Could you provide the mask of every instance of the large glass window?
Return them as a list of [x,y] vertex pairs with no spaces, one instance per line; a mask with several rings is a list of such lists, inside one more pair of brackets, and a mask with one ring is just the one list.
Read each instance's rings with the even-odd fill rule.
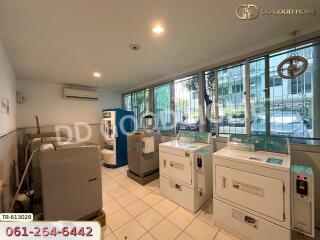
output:
[[[148,89],[124,95],[124,108],[133,111],[140,124],[141,117],[150,110],[149,107],[153,101],[154,112],[158,119],[158,126],[163,133],[171,133],[183,130],[200,131],[200,105],[204,104],[206,120],[206,131],[210,131],[214,136],[217,131],[220,136],[228,136],[232,133],[244,134],[248,132],[252,134],[265,134],[273,136],[284,136],[297,139],[320,139],[320,95],[316,92],[320,87],[320,43],[310,43],[270,54],[266,53],[263,57],[243,60],[241,64],[207,70],[204,74],[204,81],[199,84],[198,73],[187,77],[175,80],[169,83],[154,87],[152,92]],[[293,53],[308,59],[308,68],[303,74],[293,79],[282,79],[277,72],[277,67],[285,58],[290,57]],[[214,119],[218,119],[218,123],[215,123]],[[246,77],[246,70],[249,75]],[[250,106],[245,105],[250,102]],[[216,105],[215,100],[218,100]]]
[[124,99],[123,97],[124,103],[124,109],[128,111],[131,111],[132,109],[131,93],[129,94],[124,95]]
[[312,72],[308,71],[303,74],[304,75],[299,76],[291,81],[291,94],[300,94],[311,93],[312,87],[312,78],[311,73]]
[[197,74],[192,76],[180,79],[174,81],[174,101],[175,115],[176,131],[182,130],[199,131],[200,126],[199,115],[199,83]]
[[265,74],[265,58],[257,59],[250,62],[250,113],[251,129],[251,133],[255,135],[258,134],[265,134],[266,128],[265,117],[266,119],[265,102],[265,79],[266,81]]
[[276,75],[277,76],[272,76],[272,78],[270,78],[269,88],[270,87],[275,87],[282,86],[283,83],[282,78],[281,78]]
[[158,122],[158,127],[161,131],[163,133],[172,133],[172,126],[171,128],[172,122],[170,108],[170,102],[171,97],[170,84],[163,84],[165,85],[158,86],[154,88],[154,114],[156,115]]
[[[315,108],[313,109],[313,97],[312,85],[314,73],[316,68],[314,60],[315,60],[315,47],[311,45],[307,45],[297,48],[297,55],[302,56],[308,60],[308,68],[303,74],[293,79],[282,79],[278,75],[277,70],[279,63],[296,52],[296,49],[291,49],[270,55],[270,66],[269,70],[270,74],[270,135],[278,135],[297,138],[311,138],[315,137],[313,129],[314,120],[313,115]],[[283,83],[280,85],[272,85],[271,82],[275,79],[281,79]],[[319,72],[317,74],[318,77]]]
[[235,66],[231,66],[226,68],[222,68],[218,70],[218,87],[219,127],[219,136],[227,136],[232,133],[244,134],[246,132],[245,125],[245,97],[244,93],[245,85],[245,67],[244,63]]
[[137,121],[137,126],[138,128],[143,127],[143,116],[147,113],[149,112],[149,101],[150,91],[149,89],[145,89],[140,91],[132,93],[131,98],[132,106],[132,110]]

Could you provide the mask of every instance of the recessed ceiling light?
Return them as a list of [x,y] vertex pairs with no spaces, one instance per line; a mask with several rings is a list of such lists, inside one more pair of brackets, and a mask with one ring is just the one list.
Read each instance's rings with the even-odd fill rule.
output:
[[94,72],[93,75],[94,77],[99,78],[101,77],[101,74],[98,72]]
[[154,32],[158,34],[162,33],[164,30],[164,28],[162,26],[158,25],[156,26],[151,30]]

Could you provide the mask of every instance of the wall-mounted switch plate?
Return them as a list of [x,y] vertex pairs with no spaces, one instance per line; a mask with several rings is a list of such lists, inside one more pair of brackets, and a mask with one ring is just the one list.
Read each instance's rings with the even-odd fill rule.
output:
[[0,106],[1,104],[0,108],[1,106],[1,113],[5,113],[9,115],[10,113],[10,104],[9,99],[4,97],[5,96],[1,96],[0,100],[1,98]]
[[6,102],[5,98],[1,95],[0,97],[1,103],[0,101],[1,113],[6,113]]
[[6,112],[9,116],[10,112],[10,103],[8,97],[6,100]]

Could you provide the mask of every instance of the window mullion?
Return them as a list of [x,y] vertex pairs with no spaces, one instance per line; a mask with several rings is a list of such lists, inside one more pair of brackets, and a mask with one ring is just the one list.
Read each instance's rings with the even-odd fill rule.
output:
[[251,135],[251,114],[250,107],[251,109],[250,102],[250,61],[247,59],[245,62],[245,96],[246,110],[245,114],[246,118],[245,123],[246,133],[247,135]]
[[175,93],[174,88],[174,81],[171,81],[170,84],[170,107],[171,113],[170,111],[171,117],[171,126],[174,126],[173,132],[174,134],[176,133],[176,129],[175,114],[174,115],[175,111],[175,105],[174,100],[175,98],[174,91]]
[[219,136],[219,111],[218,94],[218,69],[214,69],[214,99],[215,115],[215,124],[216,136]]
[[149,112],[152,112],[150,113],[154,112],[154,87],[150,87],[149,90],[149,97],[148,102],[149,108]]
[[199,72],[198,74],[199,86],[199,90],[198,95],[199,93],[199,103],[198,101],[199,106],[199,110],[200,116],[199,115],[200,128],[200,132],[202,132],[206,131],[206,124],[205,107],[205,101],[204,96],[206,89],[205,85],[205,81],[204,72]]
[[268,55],[266,56],[265,57],[265,105],[266,129],[266,136],[270,136],[270,80],[269,82],[270,74],[269,64],[270,65],[269,59],[269,55]]

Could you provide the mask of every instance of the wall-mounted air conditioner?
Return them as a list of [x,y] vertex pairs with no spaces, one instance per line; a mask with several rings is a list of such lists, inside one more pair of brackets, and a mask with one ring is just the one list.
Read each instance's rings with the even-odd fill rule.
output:
[[73,88],[65,87],[64,90],[64,98],[82,99],[87,100],[98,100],[98,92],[93,90],[88,90]]

